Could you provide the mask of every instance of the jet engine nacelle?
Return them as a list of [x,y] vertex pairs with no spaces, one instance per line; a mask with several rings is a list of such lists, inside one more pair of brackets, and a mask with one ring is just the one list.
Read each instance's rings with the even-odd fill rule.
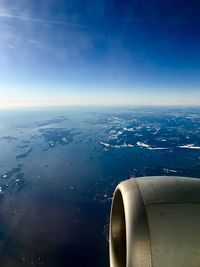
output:
[[115,190],[112,205],[110,223],[109,243],[110,253],[110,267],[200,267],[200,179],[193,178],[160,176],[158,177],[145,177],[127,180],[119,184]]

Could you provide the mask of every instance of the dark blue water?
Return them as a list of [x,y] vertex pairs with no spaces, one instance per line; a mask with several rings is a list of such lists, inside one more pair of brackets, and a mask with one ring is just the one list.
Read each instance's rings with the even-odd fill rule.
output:
[[59,267],[66,266],[72,267],[79,266],[95,267],[109,266],[108,251],[108,221],[113,190],[120,181],[132,177],[152,175],[171,175],[200,177],[200,108],[165,108],[153,107],[155,108],[115,109],[79,108],[44,110],[19,110],[1,111],[0,116],[1,123],[0,128],[0,267],[33,266]]

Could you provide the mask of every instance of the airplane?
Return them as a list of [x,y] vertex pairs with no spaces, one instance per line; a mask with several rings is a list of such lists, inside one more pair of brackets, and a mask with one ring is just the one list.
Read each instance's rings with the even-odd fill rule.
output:
[[185,177],[162,176],[152,177],[133,178],[120,183],[115,190],[112,202],[110,220],[109,241],[110,267],[200,267],[200,179]]

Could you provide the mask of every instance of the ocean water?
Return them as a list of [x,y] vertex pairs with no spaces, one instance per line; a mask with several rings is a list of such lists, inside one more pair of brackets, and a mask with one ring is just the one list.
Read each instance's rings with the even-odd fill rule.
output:
[[0,267],[32,266],[59,267],[65,266],[74,267],[95,267],[109,266],[108,237],[109,216],[113,190],[120,181],[134,177],[157,175],[170,175],[196,177],[200,177],[200,108],[185,107],[181,108],[142,107],[140,108],[78,108],[29,110],[5,110],[0,112],[0,254]]

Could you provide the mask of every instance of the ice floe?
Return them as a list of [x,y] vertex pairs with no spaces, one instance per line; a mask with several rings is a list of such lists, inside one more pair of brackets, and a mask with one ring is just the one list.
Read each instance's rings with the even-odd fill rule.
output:
[[182,148],[195,149],[200,149],[200,146],[194,146],[194,144],[188,144],[186,145],[179,146],[177,147]]
[[137,142],[136,144],[140,147],[146,148],[150,148],[150,146],[149,145],[142,142]]
[[142,137],[143,135],[144,134],[136,133],[135,136],[138,137]]
[[111,147],[110,146],[110,144],[103,142],[101,142],[99,143],[103,145],[107,148]]
[[142,142],[137,142],[136,144],[140,147],[145,148],[149,150],[167,150],[170,148],[164,147],[152,147],[149,145]]
[[115,148],[120,149],[118,148],[123,148],[127,147],[132,148],[134,147],[134,145],[125,143],[122,144],[112,145],[109,144],[104,142],[100,142],[100,144],[102,144],[105,148],[105,150],[108,150],[108,148]]
[[136,131],[133,129],[135,128],[128,128],[126,127],[122,129],[125,131],[132,132]]
[[122,135],[122,131],[120,131],[115,134],[110,135],[109,138],[112,139],[118,139],[119,136]]
[[177,173],[177,171],[176,170],[164,168],[163,171],[167,173]]
[[127,144],[125,143],[121,145],[114,145],[110,147],[117,148],[121,148],[130,147],[131,148],[135,146],[131,144]]

